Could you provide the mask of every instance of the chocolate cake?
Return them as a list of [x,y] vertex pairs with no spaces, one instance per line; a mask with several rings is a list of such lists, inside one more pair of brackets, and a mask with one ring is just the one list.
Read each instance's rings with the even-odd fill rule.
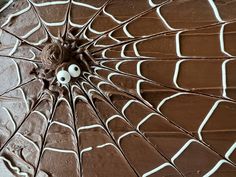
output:
[[236,1],[230,0],[8,0],[3,0],[0,6],[0,171],[0,177],[142,177],[210,177],[236,177],[236,15]]

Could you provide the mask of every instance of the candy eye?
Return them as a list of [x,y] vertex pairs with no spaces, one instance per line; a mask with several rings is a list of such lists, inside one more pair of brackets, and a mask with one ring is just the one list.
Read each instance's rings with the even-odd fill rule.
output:
[[62,70],[58,72],[57,75],[57,80],[62,84],[66,84],[70,81],[71,77],[69,73],[67,71],[63,70]]
[[73,77],[77,77],[81,74],[81,70],[80,70],[79,66],[78,66],[75,64],[71,64],[68,68],[68,70],[69,74]]

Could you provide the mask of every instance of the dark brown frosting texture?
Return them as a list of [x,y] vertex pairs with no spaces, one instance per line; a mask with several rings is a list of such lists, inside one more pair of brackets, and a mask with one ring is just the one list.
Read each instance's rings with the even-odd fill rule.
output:
[[[218,0],[91,0],[10,0],[0,2],[0,177],[141,177],[236,177],[236,172],[236,22],[236,1]],[[58,83],[57,73],[62,70],[68,73],[72,80],[67,83]],[[70,64],[76,64],[81,72],[78,77],[73,77],[69,70]]]

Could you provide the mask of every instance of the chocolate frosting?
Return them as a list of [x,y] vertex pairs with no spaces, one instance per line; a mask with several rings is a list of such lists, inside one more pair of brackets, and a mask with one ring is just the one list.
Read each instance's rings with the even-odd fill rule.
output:
[[[0,64],[0,144],[0,176],[13,177],[83,177],[122,177],[146,176],[169,177],[197,177],[201,176],[236,177],[236,127],[235,123],[236,111],[236,53],[235,36],[236,2],[223,0],[198,1],[194,0],[77,0],[11,0],[0,3]],[[57,74],[62,70],[68,73],[71,78],[65,85],[57,80]],[[69,70],[70,64],[76,64],[82,73],[77,77],[73,77]]]

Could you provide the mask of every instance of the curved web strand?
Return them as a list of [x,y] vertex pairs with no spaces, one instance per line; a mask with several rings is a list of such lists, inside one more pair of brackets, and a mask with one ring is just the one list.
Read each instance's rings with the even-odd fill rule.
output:
[[41,22],[44,26],[52,39],[57,40],[60,38],[58,37],[64,37],[66,33],[67,27],[67,22],[68,14],[70,7],[70,0],[63,0],[51,1],[47,1],[39,2],[35,0],[29,0],[36,10],[36,11]]
[[[39,99],[38,105],[35,108],[31,110],[27,117],[25,118],[20,127],[16,127],[17,129],[7,143],[1,150],[1,156],[0,154],[1,164],[1,173],[10,173],[17,176],[32,176],[34,175],[38,159],[39,159],[40,148],[42,141],[41,137],[44,131],[47,124],[47,118],[49,115],[50,104],[49,104],[46,96],[44,96]],[[16,120],[17,122],[20,120]]]
[[[118,0],[104,1],[87,0],[83,1],[73,0],[44,1],[28,0],[11,1],[0,7],[0,40],[3,45],[0,46],[0,58],[2,65],[0,79],[5,84],[0,91],[0,130],[2,134],[0,141],[1,148],[0,157],[0,165],[4,172],[20,176],[45,176],[50,175],[65,176],[69,173],[73,176],[92,176],[96,174],[107,176],[157,176],[169,174],[173,176],[210,176],[219,174],[225,176],[236,173],[235,144],[236,132],[233,124],[236,110],[235,101],[235,47],[231,44],[235,39],[235,15],[234,9],[236,5],[234,1],[225,2],[209,0],[205,1],[156,0],[138,1],[123,1]],[[42,47],[51,39],[58,39],[58,32],[63,38],[67,33],[71,32],[78,40],[80,45],[86,48],[95,60],[99,60],[98,66],[92,66],[93,73],[84,72],[77,82],[65,91],[65,95],[54,99],[42,94],[43,84],[28,73],[28,68],[37,68],[36,61]],[[5,76],[11,77],[11,82],[9,82]],[[52,164],[50,159],[57,159]],[[51,13],[55,14],[52,18]]]
[[[83,90],[84,94],[87,98],[88,107],[90,108],[92,114],[92,118],[94,117],[95,121],[93,121],[87,126],[81,126],[78,130],[79,136],[80,136],[84,137],[82,133],[84,132],[82,131],[88,129],[89,132],[91,128],[92,129],[96,129],[97,128],[102,130],[102,138],[101,136],[100,138],[98,134],[99,143],[100,144],[94,145],[98,142],[93,142],[92,138],[90,144],[92,145],[90,149],[92,150],[96,148],[104,148],[104,150],[107,150],[106,146],[112,146],[110,147],[116,151],[114,153],[118,155],[119,157],[114,159],[116,164],[120,166],[123,166],[124,170],[120,172],[120,176],[123,173],[128,173],[128,176],[138,176],[137,172],[136,171],[129,162],[121,149],[117,146],[116,142],[111,134],[111,133],[104,124],[104,123],[101,119],[100,115],[98,114],[94,104],[93,103],[93,96],[89,94],[97,92],[89,83],[84,80],[81,80],[80,85],[81,89]],[[114,170],[113,164],[111,167],[108,158],[110,153],[108,153],[107,152],[108,157],[104,156],[106,157],[102,160],[104,161],[106,165],[105,167],[107,170],[110,169],[109,172],[110,175],[114,175]],[[90,164],[86,166],[84,166],[85,169],[89,169]],[[78,118],[78,122],[80,121],[79,117],[76,118]],[[76,107],[80,110],[82,107],[80,108]],[[91,172],[95,174],[95,171]],[[109,152],[109,148],[108,147],[108,152]],[[83,120],[81,120],[82,124]],[[92,147],[95,145],[96,147]],[[93,137],[92,135],[91,138]]]
[[[96,83],[96,85],[99,89],[104,83],[105,85],[110,83],[119,89],[123,92],[127,92],[135,97],[140,99],[144,103],[148,103],[150,105],[172,122],[182,129],[188,132],[193,135],[196,135],[198,131],[198,136],[196,136],[199,140],[204,141],[201,136],[201,132],[210,116],[215,117],[215,115],[218,120],[224,111],[232,115],[228,117],[229,125],[223,125],[219,123],[216,129],[214,125],[214,129],[210,130],[218,136],[223,138],[231,132],[231,137],[227,139],[228,144],[227,146],[232,145],[234,141],[234,135],[235,133],[233,124],[231,128],[229,127],[230,123],[234,117],[235,108],[234,107],[235,103],[230,101],[224,100],[219,99],[207,96],[185,92],[180,92],[176,90],[169,89],[165,87],[155,85],[152,83],[147,82],[123,75],[116,74],[112,76],[115,78],[104,76],[104,71],[103,69],[101,78],[102,82]],[[176,103],[181,102],[175,105],[180,106],[180,109],[173,107],[171,102],[165,110],[173,116],[168,117],[161,109],[164,104],[175,97],[185,95],[186,96],[186,100],[177,99]],[[192,116],[195,121],[196,128],[192,129],[192,124],[189,124],[188,118]],[[219,149],[221,145],[216,145],[216,140],[212,146],[214,150]],[[222,102],[223,104],[216,108],[215,102]],[[222,150],[218,152],[224,157],[225,152],[226,151]],[[220,130],[224,130],[225,128],[230,132],[220,133]],[[96,80],[97,77],[93,77],[89,76],[90,80]],[[202,110],[202,116],[200,119],[199,113],[198,115],[199,110]],[[209,141],[213,141],[213,137],[209,137]],[[104,80],[103,77],[110,78],[110,82],[108,79]],[[121,84],[123,85],[117,84],[118,79]],[[194,100],[193,104],[189,101]],[[209,107],[205,106],[208,102]],[[199,106],[199,109],[194,108]],[[189,112],[184,111],[189,109]],[[207,132],[209,130],[203,130]],[[197,97],[198,99],[193,99]],[[211,119],[214,120],[214,118]]]
[[[1,129],[2,135],[0,140],[1,144],[1,150],[6,146],[8,142],[21,126],[22,124],[27,118],[31,111],[33,111],[39,100],[41,96],[42,92],[42,83],[38,81],[32,81],[18,88],[8,92],[0,96],[1,112],[0,121],[1,119]],[[31,90],[27,87],[35,88]]]
[[[78,155],[76,139],[74,123],[73,122],[73,115],[70,102],[69,101],[69,95],[65,95],[58,98],[57,99],[53,109],[54,109],[51,119],[48,122],[48,126],[44,135],[44,142],[42,146],[41,153],[36,176],[41,176],[44,174],[54,174],[58,176],[62,175],[63,177],[69,173],[74,177],[79,176],[79,155]],[[57,157],[61,157],[54,162],[56,163],[51,163],[51,159],[59,158]]]
[[[95,5],[92,1],[87,3],[75,2],[72,1],[73,4],[78,5],[74,7],[83,9],[85,12],[85,10],[89,11],[98,10],[97,12],[99,12],[96,16],[91,18],[92,20],[87,24],[86,25],[86,31],[83,32],[79,38],[83,39],[87,39],[88,43],[94,43],[94,45],[96,41],[95,39],[99,38],[104,35],[108,35],[109,31],[118,27],[124,24],[133,18],[138,18],[135,16],[138,16],[147,11],[151,9],[145,1],[140,1],[133,3],[133,1],[129,1],[129,3],[121,1],[115,1],[113,0],[104,6],[101,12],[101,7],[97,7],[98,4]],[[116,8],[115,14],[114,15],[112,10]],[[84,43],[82,46],[87,45],[84,41]],[[77,27],[81,27],[78,24]],[[98,24],[103,24],[105,25],[100,25]],[[119,12],[119,15],[116,13]],[[72,5],[72,9],[73,11],[73,7]],[[140,8],[136,8],[136,6],[138,7]],[[132,6],[135,5],[135,7]]]
[[[113,71],[116,72],[116,71],[134,76],[144,80],[148,80],[153,82],[170,88],[191,92],[195,92],[216,97],[220,97],[224,99],[230,99],[235,101],[235,98],[233,94],[234,82],[232,78],[235,72],[234,67],[236,63],[234,59],[206,59],[202,60],[198,59],[168,60],[154,60],[148,59],[132,60],[129,59],[125,60],[108,60],[99,62],[102,66],[100,69],[104,67]],[[204,67],[202,67],[202,63],[204,63]]]
[[[17,88],[24,84],[29,82],[35,79],[36,78],[32,75],[29,75],[29,70],[30,70],[37,67],[35,66],[38,66],[31,62],[22,60],[18,60],[13,58],[5,57],[0,57],[1,66],[0,66],[2,73],[1,71],[0,78],[0,82],[5,84],[1,87],[0,91],[0,95],[9,91],[15,88]],[[11,78],[11,82],[8,81],[9,77]]]
[[[149,13],[139,18],[124,25],[123,28],[112,31],[113,35],[104,36],[104,43],[102,37],[99,43],[101,45],[106,42],[109,38],[114,39],[113,44],[117,43],[118,45],[122,41],[134,38],[133,39],[141,37],[141,38],[151,34],[155,34],[157,32],[161,33],[166,31],[178,33],[176,35],[176,39],[182,33],[186,31],[195,31],[195,29],[204,28],[202,29],[209,27],[217,25],[221,26],[221,35],[223,31],[222,29],[227,23],[221,19],[220,22],[216,16],[216,9],[212,10],[211,4],[207,1],[198,2],[192,1],[185,2],[177,1],[170,1],[166,3],[159,6]],[[220,43],[222,52],[228,55],[224,49],[223,42],[221,36]],[[230,14],[231,20],[232,23],[235,18],[233,14]],[[205,45],[212,43],[212,41],[208,41]],[[197,53],[196,57],[200,54],[196,50],[195,54]],[[171,18],[173,19],[169,19],[170,13],[167,12],[171,12]],[[201,42],[204,38],[202,39],[195,42]],[[205,47],[202,45],[197,45],[200,47]],[[209,52],[206,50],[200,50],[202,51]],[[204,13],[202,13],[202,9],[204,9]],[[155,23],[153,23],[153,19],[155,19]],[[186,50],[191,52],[191,47],[190,50]],[[200,9],[196,9],[197,6]],[[191,13],[194,11],[196,13]]]
[[39,62],[39,58],[40,50],[37,49],[39,48],[33,47],[30,45],[17,38],[9,33],[1,29],[0,30],[0,43],[1,41],[0,50],[0,56],[8,57],[9,56],[13,57],[17,59],[27,60],[37,63],[35,62]]
[[[113,175],[115,170],[117,166],[123,170],[118,172],[120,175],[125,173],[129,176],[136,176],[136,174],[126,161],[122,153],[113,141],[110,135],[107,130],[100,121],[100,120],[90,104],[87,99],[78,87],[74,86],[72,94],[73,93],[75,97],[74,101],[75,111],[76,128],[78,133],[78,140],[80,143],[79,148],[80,152],[82,175],[87,175],[91,176],[92,174],[97,173],[98,169],[102,168],[106,169],[108,174]],[[110,159],[110,154],[113,154],[114,158]],[[117,165],[115,166],[112,165],[111,161]],[[105,172],[101,172],[101,174],[98,172],[101,176]],[[92,168],[93,164],[98,164]],[[94,136],[96,139],[94,140]]]
[[0,20],[0,24],[1,28],[13,34],[24,41],[31,45],[39,47],[43,46],[45,42],[47,42],[49,39],[48,35],[44,28],[42,24],[39,20],[31,4],[31,3],[26,0],[21,0],[15,1],[11,0],[10,2],[1,7],[0,12],[1,15]]
[[[147,124],[147,128],[145,133],[149,133],[148,126],[150,129],[150,126],[154,128],[151,132],[147,138],[155,145],[160,148],[161,152],[163,152],[162,146],[166,146],[158,138],[155,142],[154,138],[155,136],[151,133],[158,133],[162,134],[161,132],[157,131],[159,126],[163,127],[164,125],[169,127],[167,132],[165,128],[162,133],[166,132],[171,133],[169,129],[173,129],[173,133],[176,135],[177,132],[179,132],[180,137],[183,137],[183,140],[178,142],[181,143],[181,141],[183,146],[181,149],[182,152],[185,151],[185,146],[189,146],[193,142],[197,142],[196,147],[197,145],[199,150],[206,154],[210,152],[213,158],[211,162],[209,160],[209,164],[213,165],[218,162],[221,158],[220,156],[203,144],[187,134],[186,134],[179,129],[172,125],[161,116],[157,113],[153,112],[143,104],[136,100],[131,98],[123,92],[115,89],[110,87],[103,81],[97,83],[97,80],[96,82],[100,89],[102,89],[103,93],[110,96],[113,101],[113,105],[124,114],[121,115],[127,117],[131,121],[132,125],[137,126],[137,128],[140,132],[140,128],[144,126],[147,122],[151,121]],[[112,111],[103,110],[104,108],[108,109],[108,104],[101,106],[104,101],[100,101],[97,105],[102,108],[98,110],[102,113],[105,111],[105,115]],[[187,172],[182,169],[181,164],[176,164],[178,169],[180,168],[182,173],[187,175]],[[171,158],[169,157],[171,162],[174,162],[175,160],[180,154],[176,153],[176,155]],[[118,116],[110,116],[111,119],[107,119],[108,121],[112,120],[116,118],[121,118]],[[198,163],[197,163],[191,167],[194,169]],[[206,168],[205,164],[199,168]],[[163,139],[167,137],[163,134]],[[171,142],[169,146],[174,146]],[[132,107],[130,111],[129,112],[129,107]],[[125,114],[128,110],[128,115]],[[166,141],[170,141],[167,138]],[[199,157],[193,157],[197,159]],[[211,168],[209,165],[209,171]],[[115,125],[120,125],[118,124],[112,124]],[[185,139],[187,141],[182,141]],[[168,153],[164,155],[168,155]],[[108,92],[111,91],[111,93]],[[183,143],[186,142],[186,144]],[[94,80],[96,79],[91,79]]]
[[[157,166],[161,165],[163,163],[165,164],[166,168],[162,169],[156,171],[156,174],[165,174],[168,170],[170,174],[179,176],[180,174],[160,153],[156,151],[154,147],[144,139],[143,139],[142,135],[135,131],[129,123],[123,118],[119,114],[114,108],[112,108],[111,104],[104,99],[93,87],[91,88],[88,87],[87,84],[84,84],[88,94],[93,93],[90,97],[90,99],[98,114],[100,118],[103,123],[105,129],[107,129],[115,142],[114,146],[121,151],[129,163],[139,176],[140,176],[146,172],[151,170]],[[136,145],[132,143],[127,144],[126,148],[122,147],[120,143],[121,139],[128,134],[134,134],[134,143],[138,143],[143,149],[146,153],[152,155],[152,157],[148,156],[146,160],[141,157],[137,151],[132,152],[128,150]],[[119,120],[114,120],[113,122],[119,123],[122,129],[111,128],[108,124],[112,120],[116,118]],[[143,169],[141,168],[145,163],[148,159],[153,161],[154,163],[147,166]],[[103,112],[100,106],[107,107]]]
[[[178,59],[174,68],[175,69],[174,73],[164,70],[169,74],[173,74],[172,83],[168,83],[162,84],[168,87],[176,87],[177,89],[198,91],[198,92],[225,98],[228,99],[234,99],[234,97],[227,96],[227,90],[229,90],[231,96],[234,86],[232,82],[227,83],[227,77],[231,78],[234,73],[234,70],[228,70],[227,67],[228,63],[235,65],[233,59],[226,59],[234,57],[226,51],[225,46],[226,36],[230,34],[234,34],[234,30],[228,28],[228,31],[224,33],[226,25],[231,25],[235,22],[225,23],[223,20],[219,21],[215,8],[209,16],[210,18],[202,23],[200,27],[190,23],[188,24],[190,29],[186,29],[188,26],[182,26],[183,30],[180,30],[178,21],[172,24],[177,27],[173,29],[167,22],[164,17],[165,13],[165,9],[172,8],[171,3],[159,7],[157,9],[157,14],[161,17],[159,17],[168,28],[173,33],[161,34],[157,36],[149,37],[145,36],[132,39],[131,34],[126,36],[124,39],[130,39],[132,42],[117,42],[119,43],[113,46],[116,48],[110,48],[100,49],[99,55],[94,54],[95,58],[107,58],[112,57],[125,59],[136,58],[143,60],[142,58],[159,58],[156,60],[162,60],[169,57]],[[200,73],[196,79],[196,82],[191,85],[188,83],[177,83],[182,79],[178,76],[187,74],[186,80],[190,77],[189,73],[182,73],[184,70],[179,73],[183,64],[186,69],[191,66],[190,65],[195,66],[198,62],[200,66],[202,62],[206,64],[206,68],[201,67]],[[217,82],[212,79],[210,83],[205,83],[210,79],[204,76],[217,76]],[[192,73],[192,78],[197,75],[193,73],[199,72],[198,66],[193,68],[197,71]],[[210,75],[208,68],[212,68],[213,64],[214,66],[214,71]],[[209,9],[213,8],[211,2],[208,6],[201,5]],[[195,19],[195,16],[190,16],[188,20]],[[172,62],[163,61],[163,65]],[[190,4],[190,9],[194,7],[194,4]],[[204,48],[210,48],[213,50],[204,50]],[[164,10],[162,16],[160,8]],[[116,32],[115,34],[121,35],[121,32]],[[225,60],[222,61],[216,60],[221,58]],[[207,60],[197,61],[200,59],[209,59]],[[181,4],[175,7],[181,8]],[[137,32],[136,27],[132,31]],[[212,58],[216,59],[213,61],[210,59]],[[206,39],[209,41],[206,44]],[[193,70],[188,69],[188,72]],[[137,21],[141,19],[142,18],[138,18]],[[152,29],[151,27],[146,29]],[[198,38],[194,37],[198,35]],[[181,60],[177,58],[183,58]],[[153,74],[152,77],[156,75]],[[186,64],[189,64],[187,67]],[[198,18],[200,18],[199,14]],[[211,45],[216,44],[218,45]]]

